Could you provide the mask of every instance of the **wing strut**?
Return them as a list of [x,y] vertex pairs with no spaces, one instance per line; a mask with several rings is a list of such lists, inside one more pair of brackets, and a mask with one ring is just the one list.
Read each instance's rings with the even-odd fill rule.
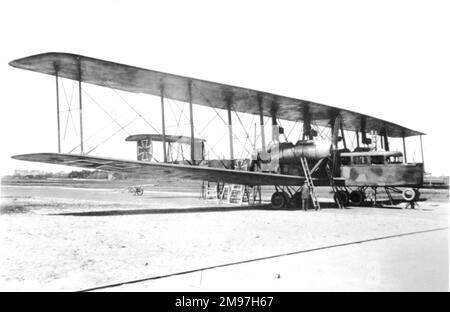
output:
[[344,130],[342,125],[342,121],[340,124],[340,128],[343,144],[345,149],[347,149],[347,145],[346,143]]
[[263,100],[261,95],[259,93],[258,95],[258,101],[259,109],[260,115],[259,113],[260,118],[261,136],[262,153],[264,160],[266,157],[266,146],[265,137],[264,122],[263,107],[262,109]]
[[305,105],[303,111],[304,118],[303,123],[302,139],[304,140],[308,139],[310,140],[312,139],[311,132],[311,118],[309,110],[309,105]]
[[231,169],[234,169],[234,158],[233,139],[232,121],[231,108],[231,101],[229,98],[227,101],[228,123],[229,132],[230,156],[230,161]]
[[419,136],[420,140],[420,144],[421,152],[422,163],[424,163],[424,157],[423,148],[422,135]]
[[194,158],[195,152],[194,135],[194,131],[193,112],[193,107],[192,88],[192,81],[189,80],[188,84],[189,98],[189,104],[190,122],[191,144],[190,148],[192,165],[193,164],[195,164],[195,160]]
[[360,146],[359,139],[359,132],[357,129],[355,132],[356,140],[357,148],[361,147]]
[[404,155],[403,159],[404,163],[408,163],[407,162],[406,147],[405,138],[404,134],[402,137],[403,145],[403,155]]
[[79,90],[79,106],[80,126],[80,154],[82,155],[84,154],[83,143],[83,127],[82,108],[82,87],[81,82],[82,84],[82,79],[81,64],[79,58],[78,59],[78,64],[79,78],[78,82]]
[[55,71],[56,92],[56,96],[57,112],[57,127],[58,135],[57,133],[58,141],[58,153],[61,153],[61,147],[60,128],[60,113],[59,92],[58,71],[58,67],[55,63],[54,65]]
[[310,169],[309,170],[307,159],[304,157],[300,157],[301,164],[305,175],[305,183],[307,184],[309,191],[315,210],[320,210],[320,204],[315,193],[315,188],[312,179]]
[[[54,62],[59,66],[58,76],[77,81],[80,77],[78,65],[81,61],[82,77],[82,82],[103,86],[110,86],[118,90],[136,93],[142,93],[159,96],[160,92],[160,83],[164,81],[165,89],[165,97],[178,101],[187,102],[193,99],[195,104],[217,108],[223,107],[226,103],[221,93],[225,88],[233,94],[233,103],[235,111],[243,113],[256,114],[261,113],[267,117],[271,117],[271,102],[278,102],[277,118],[293,121],[303,120],[302,107],[308,105],[311,120],[315,120],[318,125],[328,127],[328,122],[335,114],[335,110],[339,111],[344,120],[343,129],[355,131],[359,126],[361,118],[367,118],[368,132],[385,127],[391,137],[401,137],[403,130],[405,137],[424,134],[418,131],[412,130],[384,120],[347,110],[312,102],[249,89],[222,84],[209,81],[165,73],[78,55],[66,53],[44,53],[12,61],[8,64],[15,67],[51,75],[55,75]],[[207,101],[199,97],[199,92],[193,90],[192,94],[188,95],[189,84],[195,84],[211,101]],[[258,97],[262,97],[265,102],[261,110],[260,105]]]
[[163,159],[164,163],[167,163],[166,143],[165,126],[165,120],[164,101],[164,85],[161,85],[161,96],[160,94],[161,101],[161,105],[162,123],[162,134],[163,152]]

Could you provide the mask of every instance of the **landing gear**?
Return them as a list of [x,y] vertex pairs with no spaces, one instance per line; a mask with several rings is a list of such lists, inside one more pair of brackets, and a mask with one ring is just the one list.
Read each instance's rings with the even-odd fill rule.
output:
[[405,201],[409,202],[416,201],[419,199],[420,195],[420,193],[418,189],[407,188],[402,191],[402,196]]
[[402,201],[407,203],[407,207],[411,207],[413,208],[416,206],[420,196],[420,191],[416,188],[412,188],[400,189],[396,187],[392,187],[388,186],[381,187],[385,192],[387,196],[387,200],[383,197],[381,200],[377,199],[378,193],[378,187],[362,187],[355,190],[350,193],[350,202],[355,205],[362,206],[366,202],[370,203],[374,207],[384,207],[386,200],[393,206],[400,201],[398,199],[394,199],[391,193],[396,193],[402,196]]
[[297,208],[307,209],[308,206],[314,207],[317,211],[320,207],[317,202],[317,197],[316,200],[316,205],[310,191],[307,188],[308,196],[308,205],[303,206],[305,200],[303,197],[305,196],[304,192],[305,192],[304,186],[297,188],[290,186],[275,186],[276,192],[272,194],[271,200],[272,208],[277,209],[299,209]]
[[280,209],[285,208],[288,204],[290,199],[289,195],[285,192],[281,191],[277,191],[272,195],[271,200],[272,207],[276,209]]
[[407,188],[402,191],[402,196],[403,198],[407,203],[405,207],[406,208],[416,209],[414,208],[419,205],[417,203],[417,202],[420,196],[420,193],[418,189]]
[[349,196],[349,199],[352,204],[357,206],[361,206],[364,202],[365,198],[365,192],[360,190],[355,190],[357,191],[352,191]]
[[339,202],[338,201],[345,207],[346,206],[348,206],[349,200],[349,195],[347,191],[345,190],[338,190],[334,193],[333,198],[335,202]]
[[301,206],[302,204],[302,197],[301,192],[298,192],[294,193],[294,194],[291,199],[291,203],[296,206]]

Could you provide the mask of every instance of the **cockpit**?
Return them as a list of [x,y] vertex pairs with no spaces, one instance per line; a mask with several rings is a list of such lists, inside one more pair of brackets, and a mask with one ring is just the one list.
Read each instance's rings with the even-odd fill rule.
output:
[[347,165],[356,166],[378,165],[403,164],[403,155],[401,152],[397,152],[383,151],[377,152],[371,151],[373,152],[355,152],[341,153],[341,164],[345,166]]

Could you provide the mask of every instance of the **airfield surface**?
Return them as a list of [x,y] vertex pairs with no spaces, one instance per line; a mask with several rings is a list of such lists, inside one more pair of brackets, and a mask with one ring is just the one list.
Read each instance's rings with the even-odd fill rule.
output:
[[[174,183],[166,185],[146,184],[144,196],[133,196],[122,186],[102,182],[89,184],[59,183],[3,183],[1,189],[1,203],[0,226],[1,231],[0,290],[58,290],[71,291],[88,289],[135,280],[149,279],[145,281],[99,290],[149,290],[153,291],[188,290],[287,290],[294,291],[317,290],[366,290],[373,291],[448,290],[448,190],[423,194],[428,199],[416,209],[357,207],[338,209],[333,206],[328,189],[319,189],[319,196],[324,204],[321,211],[273,210],[266,204],[255,206],[238,206],[199,199],[199,184]],[[269,199],[271,189],[263,192],[263,199]]]

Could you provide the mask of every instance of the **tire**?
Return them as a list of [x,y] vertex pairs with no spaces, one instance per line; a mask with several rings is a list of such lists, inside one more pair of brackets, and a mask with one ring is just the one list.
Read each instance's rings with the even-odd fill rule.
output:
[[348,205],[349,201],[349,196],[347,192],[345,191],[338,190],[334,195],[333,197],[336,203],[339,199],[340,202],[344,207]]
[[289,194],[285,192],[282,192],[286,199],[286,200],[288,204],[291,200],[291,198]]
[[409,202],[413,201],[420,195],[418,191],[411,188],[407,188],[402,191],[402,197],[405,201]]
[[352,191],[349,196],[349,199],[352,204],[359,206],[363,204],[365,199],[365,195],[364,192],[360,191]]
[[292,201],[292,197],[286,192],[282,192],[286,199],[286,207],[290,207],[293,202]]
[[276,209],[281,209],[287,206],[289,197],[285,192],[274,192],[271,198],[271,203],[273,208]]

